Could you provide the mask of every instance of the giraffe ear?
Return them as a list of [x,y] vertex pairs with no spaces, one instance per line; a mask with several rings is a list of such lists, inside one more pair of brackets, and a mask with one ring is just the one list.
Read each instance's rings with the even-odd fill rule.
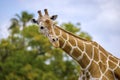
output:
[[37,20],[34,19],[30,20],[34,23],[38,23]]
[[53,15],[53,17],[52,15],[50,19],[55,20],[56,20],[57,16],[58,15]]

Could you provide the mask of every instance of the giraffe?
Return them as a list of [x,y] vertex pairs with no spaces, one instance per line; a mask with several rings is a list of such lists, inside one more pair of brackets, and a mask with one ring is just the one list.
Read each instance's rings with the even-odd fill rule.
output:
[[64,51],[76,61],[78,62],[81,68],[80,76],[78,80],[120,80],[120,59],[114,56],[110,53],[105,50],[102,46],[97,43],[98,42],[86,40],[81,38],[76,35],[72,34],[72,33],[65,30],[56,25],[54,21],[57,17],[57,15],[54,15],[50,17],[48,13],[47,9],[44,9],[45,15],[42,15],[41,11],[39,10],[38,12],[39,16],[37,20],[33,19],[33,21],[35,24],[36,22],[39,27],[40,32],[47,37],[52,45],[56,48],[60,48]]

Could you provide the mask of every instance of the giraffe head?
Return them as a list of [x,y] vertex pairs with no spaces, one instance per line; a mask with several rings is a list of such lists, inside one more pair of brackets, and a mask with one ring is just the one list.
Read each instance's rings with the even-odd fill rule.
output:
[[54,47],[59,47],[59,42],[58,38],[55,33],[54,30],[55,32],[54,28],[55,30],[55,22],[54,21],[57,17],[57,15],[54,15],[50,17],[48,13],[47,9],[44,9],[45,14],[43,16],[40,10],[38,12],[39,16],[37,20],[33,19],[33,22],[38,24],[40,32],[47,37],[48,37],[49,41],[51,42]]

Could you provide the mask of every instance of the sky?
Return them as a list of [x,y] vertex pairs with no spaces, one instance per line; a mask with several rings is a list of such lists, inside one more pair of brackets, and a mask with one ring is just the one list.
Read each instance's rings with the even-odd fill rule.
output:
[[16,13],[20,14],[23,11],[28,11],[29,13],[33,13],[35,18],[37,18],[38,14],[37,13],[38,10],[42,10],[42,12],[45,8],[49,10],[49,12],[51,15],[56,14],[58,15],[58,19],[56,20],[60,23],[65,22],[70,22],[75,23],[80,22],[81,24],[81,29],[86,32],[92,36],[93,40],[97,42],[106,49],[106,50],[119,58],[120,58],[120,0],[9,0],[11,1],[5,0],[0,0],[0,7],[1,5],[0,12],[0,40],[1,38],[5,38],[9,35],[8,30],[9,25],[10,27],[10,19],[14,17]]

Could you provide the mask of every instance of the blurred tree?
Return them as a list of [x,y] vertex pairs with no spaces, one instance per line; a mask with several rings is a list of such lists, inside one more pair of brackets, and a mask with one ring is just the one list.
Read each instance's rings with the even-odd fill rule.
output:
[[76,25],[75,25],[70,22],[68,23],[64,23],[61,25],[63,29],[64,28],[66,30],[78,35],[79,36],[84,39],[91,40],[92,38],[87,32],[81,31],[80,26],[82,25],[80,23],[76,23]]
[[[46,38],[38,32],[38,28],[36,25],[32,25],[26,26],[27,21],[22,20],[26,23],[23,24],[27,27],[24,27],[24,29],[20,30],[19,26],[19,20],[15,19],[12,20],[12,24],[10,27],[10,34],[7,39],[1,39],[0,42],[0,80],[78,80],[78,78],[80,70],[80,66],[72,59],[61,50],[59,49],[53,48],[51,44],[49,42],[47,38]],[[91,37],[85,32],[81,31],[81,29],[77,27],[81,24],[78,25],[78,24],[75,25],[71,23],[64,23],[60,25],[63,26],[61,27],[73,33],[81,36],[84,38],[91,39]],[[24,49],[21,43],[21,41],[24,36],[25,42],[25,44]],[[90,38],[87,38],[88,37]]]
[[26,24],[33,18],[33,14],[31,14],[25,11],[22,11],[20,15],[18,14],[14,15],[16,16],[16,18],[12,18],[11,20],[11,24],[9,28],[9,29],[13,29],[15,27],[20,26],[24,28],[25,26],[26,28]]
[[20,23],[21,22],[23,29],[26,25],[28,21],[29,22],[33,17],[33,14],[29,14],[29,13],[25,11],[21,11],[23,12],[19,15],[20,14],[16,14],[17,19]]
[[[33,18],[33,14],[31,14],[25,11],[22,11],[20,15],[18,14],[14,15],[16,16],[16,18],[12,18],[11,20],[11,24],[9,28],[10,31],[11,29],[11,34],[12,42],[14,42],[13,38],[14,34],[14,33],[18,33],[19,31],[17,30],[21,30],[17,28],[23,27],[22,28],[23,31],[24,29],[25,28],[27,23]],[[25,47],[25,39],[23,35],[20,34],[18,35],[22,37],[21,42],[22,46],[21,44],[21,47]]]
[[76,33],[80,32],[80,28],[77,27],[77,25],[75,25],[70,22],[68,23],[64,23],[60,26],[63,26],[61,27],[68,31],[73,32],[71,33],[78,34]]
[[19,23],[19,22],[16,18],[12,18],[11,20],[11,24],[9,28],[7,29],[13,29],[15,27],[20,26]]

